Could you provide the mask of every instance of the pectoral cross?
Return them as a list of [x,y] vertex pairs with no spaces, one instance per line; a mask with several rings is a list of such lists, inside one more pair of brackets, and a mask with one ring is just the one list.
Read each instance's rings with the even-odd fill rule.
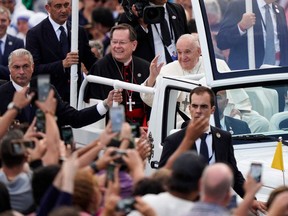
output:
[[136,102],[132,101],[132,97],[130,95],[128,100],[130,101],[126,102],[127,105],[129,105],[129,110],[131,113],[132,109],[132,105],[135,105],[135,103]]
[[187,94],[184,101],[182,101],[182,103],[184,106],[184,110],[185,112],[187,107],[189,104],[189,100],[188,102]]

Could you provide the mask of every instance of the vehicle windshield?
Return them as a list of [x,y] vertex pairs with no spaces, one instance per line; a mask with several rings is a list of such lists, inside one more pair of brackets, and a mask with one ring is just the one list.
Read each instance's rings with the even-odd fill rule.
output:
[[[217,108],[215,124],[219,127],[230,132],[233,137],[242,138],[244,137],[239,135],[247,135],[245,137],[251,139],[251,134],[257,140],[266,138],[261,135],[271,136],[266,139],[273,137],[277,139],[278,136],[282,136],[286,137],[288,133],[288,97],[287,93],[288,87],[287,85],[273,85],[269,86],[261,86],[245,88],[230,89],[220,90],[216,92]],[[257,136],[259,137],[253,135],[260,135],[263,137]]]
[[[246,6],[244,0],[240,1],[224,0],[204,0],[206,20],[204,16],[204,22],[209,22],[209,28],[206,33],[208,38],[211,37],[211,40],[207,40],[210,51],[210,57],[214,59],[214,68],[216,63],[217,70],[214,71],[217,78],[221,78],[223,71],[216,60],[224,60],[232,71],[238,71],[243,73],[240,75],[246,75],[243,71],[262,69],[273,68],[275,72],[286,72],[288,64],[288,36],[287,23],[285,13],[288,13],[288,1],[284,0],[276,1],[266,9],[265,5],[265,1],[261,0],[245,1],[250,3]],[[246,74],[251,76],[251,73]],[[238,76],[234,74],[232,76]]]

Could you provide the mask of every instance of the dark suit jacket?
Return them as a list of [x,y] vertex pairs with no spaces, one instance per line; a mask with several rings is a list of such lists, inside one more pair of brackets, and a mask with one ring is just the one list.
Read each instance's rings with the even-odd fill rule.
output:
[[[59,126],[70,125],[74,128],[82,127],[95,122],[99,120],[103,117],[98,112],[96,106],[89,107],[79,111],[70,106],[67,102],[63,102],[56,90],[55,93],[55,97],[57,101],[56,115],[58,118],[57,122]],[[0,107],[0,115],[2,115],[6,112],[8,104],[12,101],[14,93],[16,91],[11,81],[10,81],[0,86],[0,96],[1,100]],[[25,109],[21,110],[23,111],[15,118],[22,123],[27,122],[31,123],[35,115],[36,107],[32,102],[30,109],[29,117]],[[50,87],[54,88],[53,86]]]
[[244,121],[227,116],[225,116],[225,124],[227,131],[232,132],[234,132],[230,134],[247,134],[251,133],[251,131],[247,123]]
[[[50,74],[51,78],[51,82],[56,88],[61,96],[65,101],[69,100],[70,85],[69,81],[70,79],[70,75],[69,70],[63,70],[62,60],[65,58],[62,53],[61,47],[55,32],[48,18],[46,18],[39,24],[28,31],[26,39],[26,48],[30,51],[33,56],[35,67],[34,71],[33,76],[40,74]],[[78,38],[79,62],[83,62],[88,71],[96,60],[97,60],[94,55],[91,51],[88,43],[88,39],[87,35],[85,31],[82,27],[79,27]],[[80,68],[81,64],[78,64],[78,87],[79,89],[82,80],[82,76]],[[68,36],[69,44],[71,40],[71,23],[67,21]]]
[[[234,147],[233,149],[231,134],[218,128],[211,126],[212,140],[212,145],[215,152],[215,156],[216,162],[221,162],[225,163],[229,165],[233,171],[234,177],[234,185],[233,187],[239,196],[244,197],[244,192],[243,185],[245,180],[242,174],[238,169],[236,160],[234,154]],[[168,159],[174,152],[178,147],[182,141],[185,135],[186,129],[185,128],[165,138],[163,144],[163,148],[159,164],[159,167],[163,167],[166,163]],[[193,145],[192,150],[196,150],[196,145]]]
[[[237,24],[239,23],[245,10],[245,1],[241,0],[236,1],[231,1],[227,9],[221,24],[219,32],[217,36],[217,43],[218,47],[222,50],[226,49],[230,49],[229,59],[228,64],[231,69],[248,69],[248,62],[247,39],[247,33],[241,36],[239,32]],[[276,15],[277,29],[278,37],[280,44],[280,66],[288,65],[288,39],[287,41],[288,34],[287,25],[285,15],[283,8],[276,3],[273,3],[274,11]],[[253,11],[256,16],[256,22],[254,26],[255,59],[257,69],[262,65],[264,56],[264,42],[261,17],[261,13],[258,7],[257,1],[252,1],[253,5]]]
[[9,78],[10,73],[8,67],[8,58],[11,52],[15,50],[20,48],[24,48],[24,44],[23,40],[8,34],[6,39],[4,52],[1,59],[0,70],[0,79],[9,80],[10,80],[10,76]]
[[[120,18],[119,23],[127,23],[133,26],[137,33],[137,38],[138,44],[136,49],[134,53],[133,54],[150,62],[152,61],[155,56],[155,50],[154,46],[153,35],[151,27],[151,25],[148,25],[148,32],[147,34],[135,19],[131,22],[128,20],[125,14],[122,14]],[[174,32],[175,38],[175,42],[177,41],[179,37],[183,34],[189,33],[187,25],[187,21],[185,12],[182,6],[179,4],[167,2],[166,5],[167,11],[169,15],[169,21],[171,25]],[[171,62],[172,60],[171,58],[167,63]]]

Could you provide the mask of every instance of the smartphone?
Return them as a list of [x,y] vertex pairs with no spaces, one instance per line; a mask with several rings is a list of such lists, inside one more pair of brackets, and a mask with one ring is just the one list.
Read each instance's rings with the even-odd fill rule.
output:
[[34,149],[35,147],[35,142],[32,140],[23,140],[23,142],[22,142],[25,148],[27,148]]
[[125,119],[124,108],[124,106],[122,105],[118,105],[120,106],[112,107],[110,109],[110,117],[112,125],[112,132],[120,132],[122,127],[122,125]]
[[126,214],[130,213],[131,211],[135,209],[134,205],[136,201],[135,202],[135,198],[131,197],[133,198],[128,198],[122,199],[119,201],[118,202],[116,206],[116,211],[125,213]]
[[138,123],[130,123],[132,135],[135,139],[136,136],[136,138],[141,136],[140,129],[140,124]]
[[252,162],[251,164],[250,171],[250,175],[254,178],[256,182],[260,182],[261,181],[262,171],[262,163],[260,163]]
[[36,130],[39,132],[43,132],[44,134],[46,130],[45,129],[45,114],[39,109],[37,109],[36,112]]
[[72,145],[74,143],[74,139],[72,127],[70,126],[62,126],[61,129],[61,138],[64,142],[66,146],[68,144]]
[[114,162],[118,164],[125,164],[124,160],[121,158],[125,155],[127,155],[125,150],[119,149],[116,150],[111,153],[111,156],[118,156],[118,158],[114,159]]
[[50,89],[50,75],[46,74],[42,74],[44,75],[38,75],[37,79],[37,83],[38,99],[40,101],[45,101],[47,99]]
[[111,164],[109,164],[106,171],[106,186],[108,186],[108,181],[110,181],[114,182],[115,177],[114,176],[115,165]]
[[23,147],[22,143],[16,140],[14,141],[12,141],[11,144],[11,150],[13,155],[23,155],[25,151]]

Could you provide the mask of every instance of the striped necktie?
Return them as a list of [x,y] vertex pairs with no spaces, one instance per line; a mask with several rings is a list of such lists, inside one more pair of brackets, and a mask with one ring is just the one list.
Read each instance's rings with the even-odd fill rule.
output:
[[265,23],[266,37],[265,50],[265,54],[263,63],[266,64],[275,65],[275,50],[274,33],[274,29],[271,14],[269,9],[270,9],[269,5],[267,4],[263,7],[265,7]]

